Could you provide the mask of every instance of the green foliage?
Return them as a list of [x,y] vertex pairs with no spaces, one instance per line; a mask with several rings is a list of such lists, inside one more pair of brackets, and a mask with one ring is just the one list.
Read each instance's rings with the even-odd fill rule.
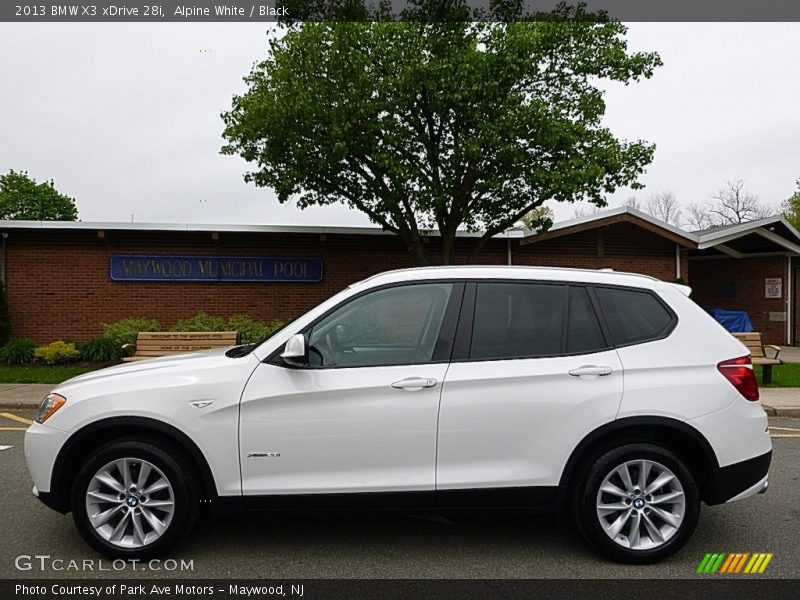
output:
[[212,316],[202,311],[193,317],[178,321],[170,330],[175,331],[191,332],[204,331],[237,331],[241,333],[242,343],[253,343],[259,341],[271,332],[283,325],[281,321],[273,321],[268,324],[264,322],[251,319],[248,315],[238,314],[227,319],[219,316]]
[[275,330],[283,326],[283,322],[275,320],[268,324],[264,322],[254,320],[246,315],[233,315],[228,321],[227,330],[241,332],[241,339],[242,343],[254,343],[259,341]]
[[9,310],[5,291],[5,287],[1,281],[0,283],[0,345],[4,344],[9,341],[11,333],[11,328]]
[[24,172],[17,172],[11,169],[7,174],[0,176],[0,220],[42,220],[75,221],[78,217],[78,213],[74,198],[69,197],[60,193],[55,189],[53,181],[38,183]]
[[34,354],[37,344],[32,340],[25,338],[17,338],[9,341],[0,348],[0,362],[10,365],[24,365],[32,363],[34,359]]
[[38,361],[42,362],[48,365],[55,365],[66,364],[77,361],[80,357],[80,352],[76,349],[75,344],[61,341],[56,341],[47,345],[38,347],[34,351],[34,358]]
[[76,344],[82,360],[90,362],[114,362],[120,360],[122,356],[122,350],[119,344],[111,338],[101,337],[89,341]]
[[797,190],[783,203],[783,216],[796,228],[800,228],[800,177],[796,181]]
[[551,208],[546,206],[539,206],[528,213],[521,218],[523,225],[528,229],[539,232],[547,231],[553,225],[554,219],[554,214]]
[[225,331],[229,329],[228,328],[226,320],[221,317],[211,316],[200,310],[198,314],[191,318],[180,320],[174,324],[170,331],[183,332]]
[[[224,114],[224,154],[239,155],[254,165],[244,180],[276,191],[280,202],[296,201],[300,208],[343,202],[402,239],[418,264],[455,262],[455,236],[458,229],[481,230],[468,261],[472,260],[488,239],[501,232],[544,203],[586,201],[603,206],[604,197],[622,187],[641,187],[636,180],[653,158],[654,146],[645,142],[618,140],[603,123],[605,108],[602,89],[608,80],[627,84],[650,76],[662,60],[654,53],[628,51],[624,24],[602,20],[579,9],[560,7],[568,21],[513,22],[509,19],[441,19],[431,22],[440,3],[423,0],[402,22],[304,22],[292,24],[282,36],[271,39],[269,57],[255,65],[246,80],[248,91],[233,98],[232,108]],[[425,229],[439,229],[442,245],[424,244]],[[522,3],[509,1],[496,3],[511,17]],[[452,10],[466,10],[464,0],[456,0]]]
[[143,317],[136,318],[125,318],[110,324],[102,324],[103,332],[103,337],[113,340],[120,347],[126,344],[131,344],[135,343],[137,334],[143,331],[160,331],[161,327],[159,321]]
[[[228,319],[220,316],[213,316],[202,311],[192,317],[180,320],[173,325],[169,330],[179,332],[222,331],[236,331],[241,332],[242,343],[253,343],[259,341],[273,331],[283,326],[283,322],[275,320],[269,323],[252,319],[247,315],[241,314],[232,316]],[[111,339],[117,349],[125,344],[135,343],[137,333],[141,331],[160,331],[160,323],[155,320],[142,317],[125,319],[109,324],[103,324],[104,338]],[[84,359],[103,362],[119,358],[87,358],[86,353],[86,345],[91,344],[96,345],[98,353],[106,352],[109,356],[110,346],[101,348],[101,339],[79,345]]]

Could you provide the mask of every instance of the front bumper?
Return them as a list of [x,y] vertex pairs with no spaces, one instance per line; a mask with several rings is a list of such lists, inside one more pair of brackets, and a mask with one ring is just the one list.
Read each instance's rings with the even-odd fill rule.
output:
[[51,509],[63,513],[61,514],[66,514],[67,510],[58,499],[55,494],[48,492],[40,492],[35,485],[32,490],[33,495],[46,506]]
[[24,449],[27,466],[35,487],[35,495],[46,505],[57,510],[61,510],[51,489],[53,470],[59,452],[68,438],[69,434],[48,426],[37,423],[33,423],[25,433]]
[[766,491],[768,484],[768,473],[771,460],[772,450],[759,456],[723,467],[714,470],[713,487],[713,493],[707,504],[711,505],[740,500]]

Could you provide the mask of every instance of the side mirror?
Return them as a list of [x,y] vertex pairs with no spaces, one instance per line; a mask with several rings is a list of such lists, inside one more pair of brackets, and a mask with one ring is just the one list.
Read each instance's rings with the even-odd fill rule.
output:
[[281,357],[287,364],[295,366],[305,366],[307,363],[307,348],[306,339],[303,334],[294,334],[287,342],[281,355]]

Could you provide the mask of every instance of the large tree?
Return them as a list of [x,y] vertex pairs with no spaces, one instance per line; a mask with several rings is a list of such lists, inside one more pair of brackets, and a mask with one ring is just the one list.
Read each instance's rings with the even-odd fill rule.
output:
[[0,220],[40,220],[76,221],[78,217],[78,211],[74,199],[60,193],[55,189],[53,181],[38,183],[25,172],[17,172],[11,169],[7,174],[0,176]]
[[[454,263],[456,230],[484,231],[472,246],[471,261],[491,237],[503,231],[546,201],[571,202],[586,200],[604,207],[604,196],[623,186],[639,187],[636,180],[652,159],[654,147],[644,141],[620,141],[601,122],[606,108],[599,84],[603,79],[626,83],[650,76],[660,60],[656,54],[628,51],[623,24],[600,19],[579,22],[586,14],[571,14],[579,20],[501,23],[479,22],[421,22],[299,23],[287,27],[284,35],[271,40],[269,56],[245,78],[249,90],[233,99],[232,109],[222,114],[225,125],[223,154],[238,154],[254,165],[244,180],[275,189],[280,202],[295,201],[299,207],[343,203],[366,214],[374,223],[401,236],[418,264]],[[423,238],[433,229],[441,234],[440,255],[433,255]]]
[[796,181],[796,189],[791,196],[784,201],[782,208],[784,217],[796,228],[800,228],[800,177]]

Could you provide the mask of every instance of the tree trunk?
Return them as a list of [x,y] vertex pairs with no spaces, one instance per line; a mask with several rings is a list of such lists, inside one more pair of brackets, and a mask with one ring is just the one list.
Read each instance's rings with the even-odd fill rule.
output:
[[430,266],[431,262],[428,253],[424,247],[423,240],[420,236],[416,236],[410,243],[407,243],[408,250],[410,251],[416,266]]
[[484,236],[483,236],[477,240],[473,246],[464,264],[475,264],[477,261],[477,257],[485,245],[489,238]]

